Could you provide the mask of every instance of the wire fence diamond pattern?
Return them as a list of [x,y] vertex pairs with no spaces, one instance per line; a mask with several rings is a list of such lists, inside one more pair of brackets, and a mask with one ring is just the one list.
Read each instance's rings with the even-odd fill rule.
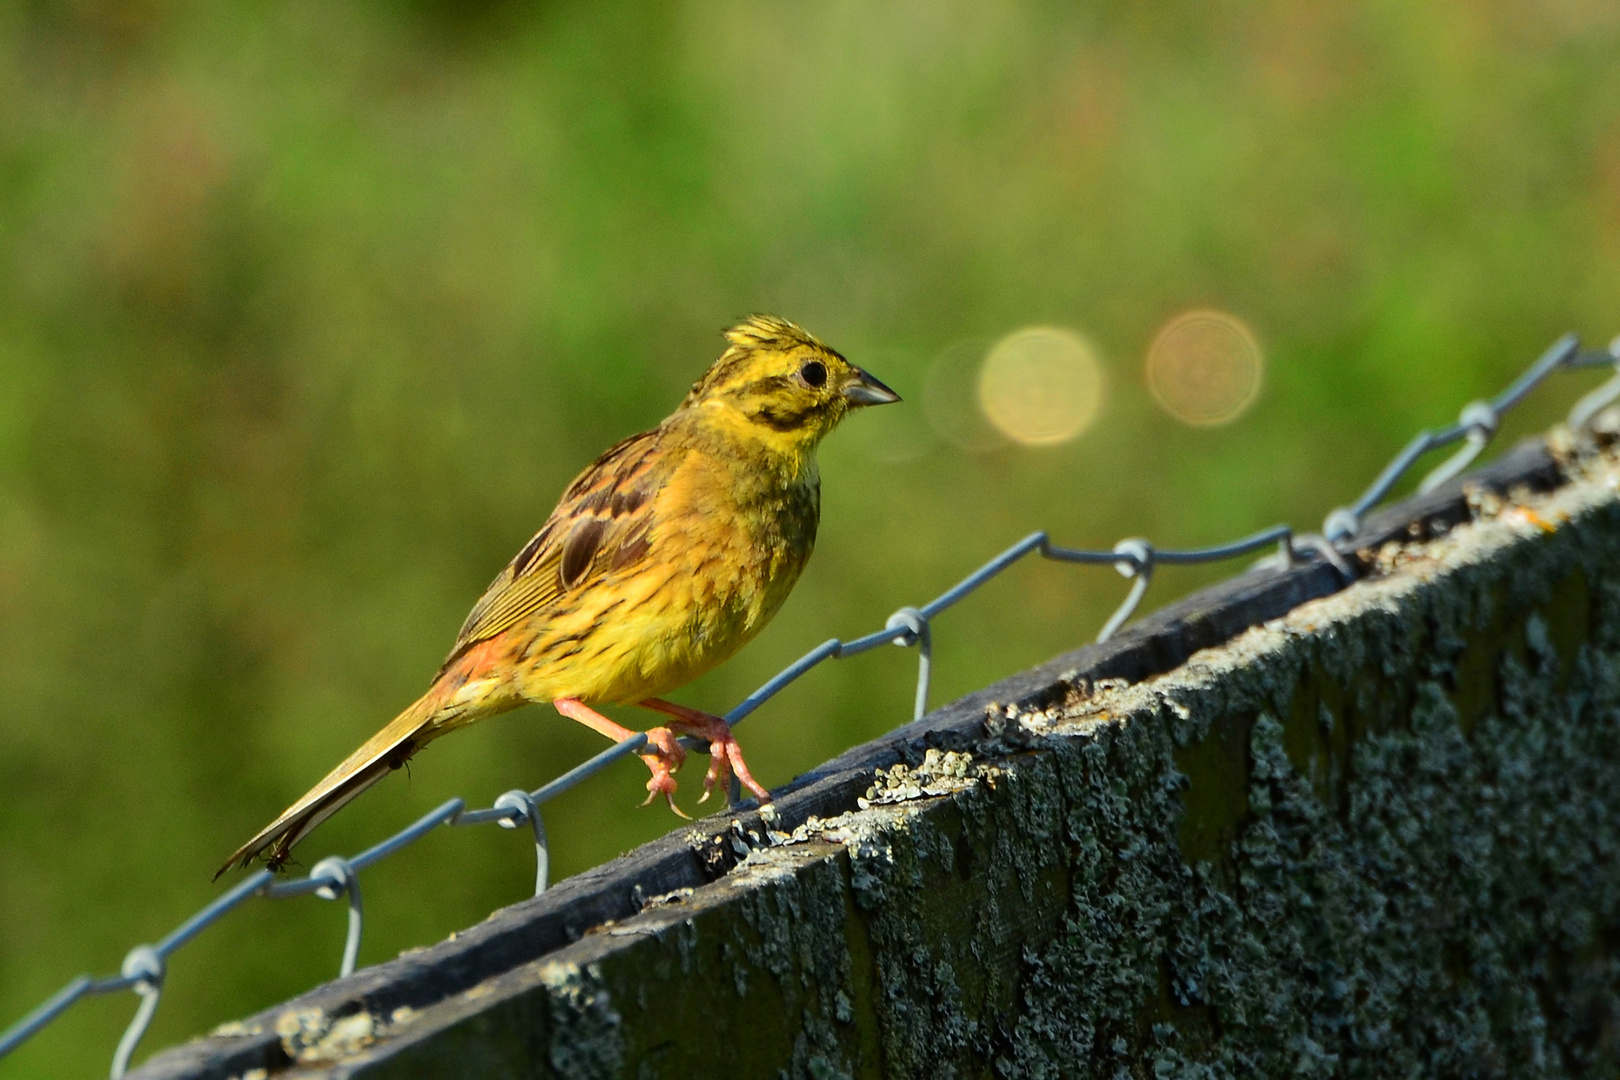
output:
[[[887,644],[919,649],[914,719],[925,715],[929,693],[933,620],[1032,552],[1054,561],[1112,566],[1132,582],[1126,596],[1098,633],[1098,642],[1108,640],[1138,608],[1157,566],[1222,561],[1276,547],[1268,563],[1282,569],[1310,559],[1325,559],[1347,580],[1352,576],[1342,556],[1363,520],[1426,453],[1460,442],[1465,444],[1423,478],[1418,489],[1426,492],[1459,474],[1491,443],[1503,417],[1555,371],[1612,366],[1616,374],[1577,402],[1567,420],[1571,428],[1584,429],[1601,409],[1620,398],[1620,337],[1605,351],[1582,352],[1574,334],[1559,339],[1496,398],[1466,405],[1455,424],[1417,434],[1353,503],[1329,513],[1319,534],[1296,535],[1286,523],[1223,544],[1190,550],[1161,550],[1139,537],[1120,541],[1110,552],[1055,546],[1043,530],[1024,537],[929,603],[898,609],[880,630],[849,641],[832,638],[803,655],[732,709],[724,719],[733,726],[823,661],[857,655]],[[506,828],[531,827],[536,849],[535,895],[543,893],[548,883],[548,843],[540,809],[543,803],[645,747],[647,735],[638,733],[533,791],[513,790],[500,795],[488,809],[468,810],[460,797],[447,801],[394,835],[349,859],[331,855],[315,864],[305,878],[279,881],[269,869],[258,870],[190,917],[157,943],[137,945],[126,955],[117,976],[76,978],[0,1036],[0,1058],[5,1056],[84,997],[131,990],[140,998],[137,1010],[116,1048],[109,1075],[116,1080],[123,1075],[160,1002],[170,957],[202,931],[251,897],[284,898],[313,894],[327,900],[347,899],[349,925],[338,973],[347,975],[354,971],[364,924],[359,872],[406,847],[438,827],[494,823]],[[731,802],[739,801],[738,786],[733,778]],[[691,748],[707,750],[706,744],[683,740]]]

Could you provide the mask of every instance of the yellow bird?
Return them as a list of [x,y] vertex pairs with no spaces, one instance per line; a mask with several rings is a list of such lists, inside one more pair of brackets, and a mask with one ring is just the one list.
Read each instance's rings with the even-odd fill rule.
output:
[[752,777],[725,720],[660,699],[731,656],[761,630],[782,604],[811,555],[821,507],[815,448],[852,408],[895,402],[898,395],[800,327],[774,316],[756,315],[724,332],[728,346],[667,420],[608,449],[567,488],[554,512],[477,601],[428,691],[231,856],[220,872],[260,857],[276,868],[310,831],[431,741],[460,727],[530,702],[553,704],[559,712],[618,742],[636,734],[594,710],[603,704],[634,704],[666,714],[670,722],[647,732],[648,802],[661,793],[674,806],[675,775],[685,756],[676,736],[687,733],[709,742],[711,757],[703,798],[732,774],[763,802],[770,796]]

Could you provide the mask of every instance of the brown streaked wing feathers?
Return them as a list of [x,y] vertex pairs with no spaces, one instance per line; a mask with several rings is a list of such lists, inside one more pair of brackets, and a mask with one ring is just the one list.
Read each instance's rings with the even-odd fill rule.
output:
[[571,484],[543,527],[492,583],[471,611],[440,674],[470,646],[498,635],[529,618],[552,609],[566,592],[587,587],[608,571],[620,573],[647,556],[653,497],[668,469],[653,470],[663,456],[650,453],[657,444],[657,429],[627,438],[606,451]]

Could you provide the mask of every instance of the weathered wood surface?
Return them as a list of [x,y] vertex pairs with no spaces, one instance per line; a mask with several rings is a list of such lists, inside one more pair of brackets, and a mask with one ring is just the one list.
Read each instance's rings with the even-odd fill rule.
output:
[[[1412,654],[1356,656],[1386,672],[1368,682],[1344,644],[1313,671],[1229,668],[1228,687],[1187,691],[1227,702],[1189,717],[1141,714],[1131,723],[1059,716],[1089,708],[1081,689],[1108,678],[1138,684],[1339,590],[1338,573],[1318,561],[1287,570],[1250,572],[1158,611],[1101,645],[1088,645],[956,702],[801,776],[779,793],[768,823],[755,810],[702,821],[508,908],[451,940],[341,979],[243,1022],[242,1034],[209,1037],[154,1057],[139,1077],[231,1077],[252,1070],[401,1076],[689,1076],[701,1067],[740,1075],[946,1075],[1038,1070],[1060,1062],[1054,1075],[1109,1075],[1154,1059],[1216,1062],[1232,1037],[1232,1011],[1256,1008],[1233,991],[1229,1002],[1185,972],[1220,969],[1180,955],[1208,944],[1170,941],[1163,912],[1194,926],[1202,919],[1242,937],[1240,905],[1221,890],[1256,870],[1233,852],[1253,840],[1255,763],[1275,756],[1273,742],[1319,763],[1334,812],[1307,822],[1301,835],[1343,826],[1358,794],[1350,780],[1356,737],[1410,728],[1412,704],[1434,680]],[[1620,545],[1616,514],[1595,514],[1525,547],[1570,547],[1576,555],[1545,555],[1520,583],[1493,580],[1492,590],[1563,587],[1552,579],[1582,566],[1587,627],[1565,635],[1577,651],[1595,624],[1595,555]],[[1362,552],[1451,532],[1471,518],[1462,480],[1375,515],[1356,538]],[[1562,483],[1559,467],[1539,444],[1526,444],[1465,481],[1480,491],[1549,491]],[[829,833],[814,825],[856,809],[879,769],[921,765],[926,748],[972,754],[971,776],[935,755],[912,798],[906,780],[892,799]],[[1455,624],[1411,626],[1411,637],[1523,639],[1525,615],[1475,597]],[[1071,726],[1037,739],[1016,721],[986,734],[987,705],[1051,714]],[[1104,878],[1114,913],[1078,897]],[[1469,678],[1492,680],[1500,642]],[[811,825],[796,842],[772,847],[769,836]],[[1266,693],[1282,702],[1268,721],[1253,706]],[[1341,718],[1324,736],[1313,706]],[[1187,904],[1237,904],[1219,918]],[[1440,617],[1410,598],[1407,619]],[[1286,944],[1307,957],[1322,944],[1292,939]],[[1451,577],[1489,579],[1493,563]],[[1119,923],[1076,929],[1076,917]],[[1338,1028],[1356,1032],[1353,1008]]]

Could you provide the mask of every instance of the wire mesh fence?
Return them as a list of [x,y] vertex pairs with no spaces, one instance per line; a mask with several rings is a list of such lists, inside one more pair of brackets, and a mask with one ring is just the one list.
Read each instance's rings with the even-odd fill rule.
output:
[[[809,651],[735,706],[723,719],[733,726],[825,660],[854,656],[887,644],[918,649],[918,670],[913,717],[926,713],[930,683],[933,620],[1034,551],[1054,561],[1111,566],[1132,582],[1126,596],[1100,630],[1097,641],[1109,639],[1139,607],[1157,566],[1217,562],[1276,548],[1266,562],[1280,570],[1316,558],[1330,563],[1346,582],[1353,576],[1343,556],[1365,517],[1427,453],[1461,442],[1462,446],[1425,476],[1418,488],[1424,492],[1458,475],[1491,443],[1505,415],[1555,371],[1611,366],[1616,374],[1577,402],[1567,420],[1571,429],[1585,428],[1604,407],[1620,398],[1620,337],[1604,351],[1583,352],[1573,333],[1557,341],[1494,399],[1467,404],[1454,424],[1416,434],[1355,501],[1328,514],[1320,533],[1296,535],[1288,524],[1277,525],[1224,544],[1185,550],[1163,550],[1138,537],[1120,541],[1111,551],[1058,547],[1043,530],[1024,537],[928,603],[898,609],[880,630],[846,641],[833,637]],[[363,869],[405,848],[440,826],[497,825],[532,829],[536,854],[535,895],[547,887],[549,857],[541,805],[647,745],[647,735],[641,733],[600,753],[534,791],[506,791],[489,808],[469,810],[461,798],[449,800],[400,831],[351,858],[331,856],[318,861],[304,878],[278,881],[270,869],[259,869],[205,906],[157,942],[131,948],[115,976],[78,976],[0,1036],[1,1059],[83,998],[128,990],[138,995],[139,1004],[113,1055],[110,1076],[122,1077],[160,1002],[170,958],[202,931],[253,896],[275,899],[307,895],[348,902],[348,930],[339,967],[340,976],[353,972],[365,923],[359,878]],[[730,798],[739,801],[735,778]]]

